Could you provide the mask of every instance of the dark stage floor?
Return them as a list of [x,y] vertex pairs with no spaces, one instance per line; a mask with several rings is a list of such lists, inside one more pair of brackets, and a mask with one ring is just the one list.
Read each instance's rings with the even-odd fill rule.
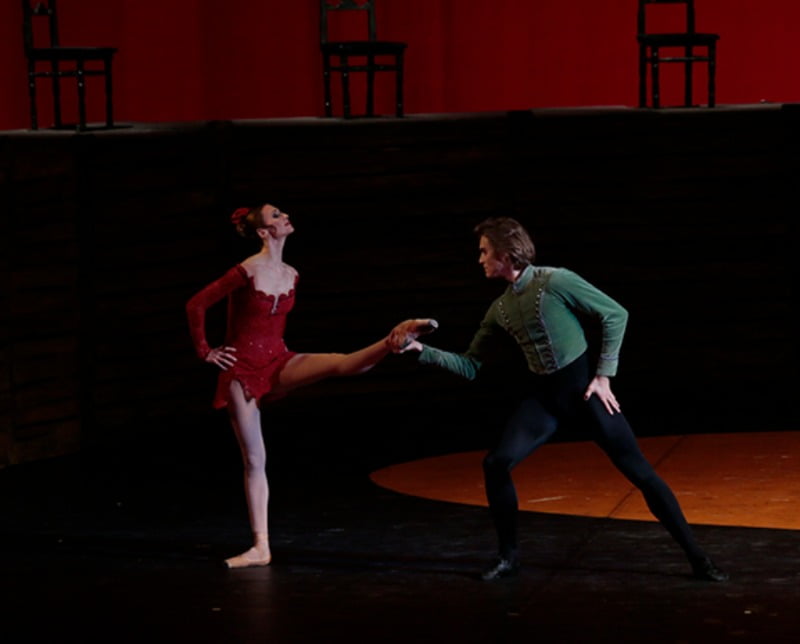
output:
[[486,508],[405,496],[375,485],[361,468],[296,465],[272,472],[271,528],[274,562],[269,568],[228,571],[220,562],[247,544],[247,526],[236,461],[222,465],[213,450],[185,454],[177,468],[164,459],[146,459],[144,447],[101,465],[89,453],[0,470],[2,509],[2,642],[331,642],[504,642],[527,641],[588,642],[796,642],[800,631],[796,612],[800,595],[800,543],[795,531],[697,525],[697,534],[732,578],[727,584],[693,581],[683,557],[657,523],[524,512],[521,518],[524,566],[519,578],[488,584],[476,578],[491,557],[494,544]]

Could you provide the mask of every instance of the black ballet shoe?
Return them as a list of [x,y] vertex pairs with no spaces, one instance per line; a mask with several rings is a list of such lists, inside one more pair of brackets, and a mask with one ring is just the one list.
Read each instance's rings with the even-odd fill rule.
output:
[[495,564],[481,574],[482,581],[493,581],[498,579],[512,577],[518,574],[520,567],[518,559],[514,558],[499,558]]
[[700,580],[721,582],[729,580],[729,575],[721,569],[708,557],[704,557],[692,562],[693,577]]

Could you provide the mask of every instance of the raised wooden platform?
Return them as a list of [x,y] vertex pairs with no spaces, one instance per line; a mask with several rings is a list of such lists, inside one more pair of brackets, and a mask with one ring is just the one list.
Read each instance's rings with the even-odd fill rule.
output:
[[[749,432],[663,436],[639,439],[644,455],[673,490],[690,524],[794,530],[800,530],[800,517],[794,510],[800,500],[800,469],[796,466],[800,449],[800,432],[789,427],[779,432]],[[564,437],[562,432],[553,437],[556,442],[542,446],[513,470],[520,511],[621,520],[656,521],[638,490],[618,471],[594,441],[557,442]],[[397,492],[423,498],[470,505],[487,506],[482,465],[486,450],[441,455],[388,466],[371,473],[369,478],[378,485]]]

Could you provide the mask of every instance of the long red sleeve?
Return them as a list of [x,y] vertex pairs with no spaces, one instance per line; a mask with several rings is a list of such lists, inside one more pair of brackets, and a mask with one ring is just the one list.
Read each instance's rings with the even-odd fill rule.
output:
[[210,350],[206,337],[205,326],[206,313],[207,309],[224,298],[232,292],[246,284],[246,275],[243,269],[238,265],[226,271],[222,277],[208,285],[189,299],[186,306],[190,334],[197,354],[201,359],[205,359]]

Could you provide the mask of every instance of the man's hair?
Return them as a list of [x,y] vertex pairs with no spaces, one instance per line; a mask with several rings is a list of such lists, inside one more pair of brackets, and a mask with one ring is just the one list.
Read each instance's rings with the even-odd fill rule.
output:
[[489,241],[498,255],[507,255],[514,269],[521,269],[535,261],[535,247],[527,231],[517,220],[509,217],[489,217],[475,226],[474,232],[478,237],[485,236]]

